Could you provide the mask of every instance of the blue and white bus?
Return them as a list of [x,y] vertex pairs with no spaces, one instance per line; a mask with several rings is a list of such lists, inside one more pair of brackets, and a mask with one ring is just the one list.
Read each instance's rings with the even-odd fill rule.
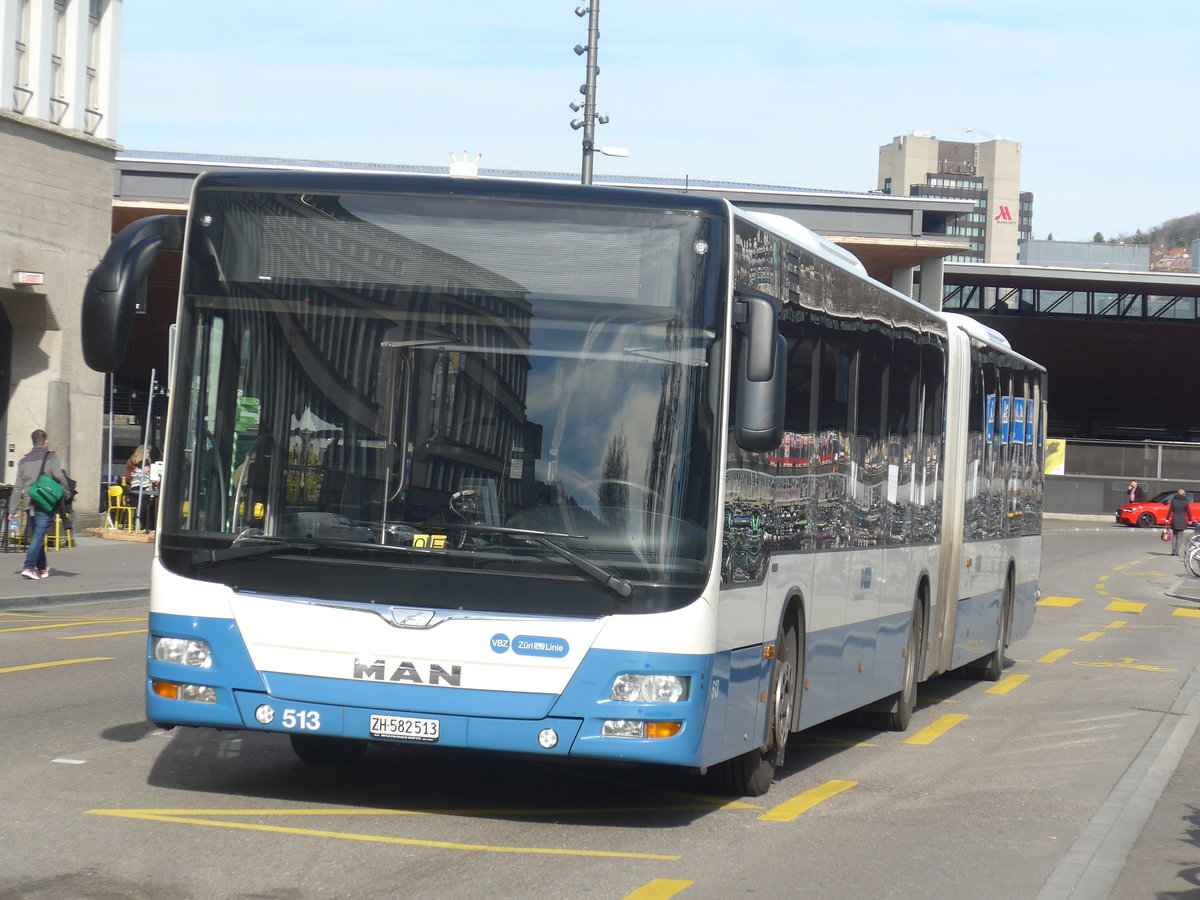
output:
[[955,668],[998,679],[1007,645],[1030,629],[1038,587],[1045,373],[992,331],[924,307],[870,279],[853,257],[784,217],[748,214],[719,199],[684,194],[519,181],[308,172],[235,171],[199,177],[186,216],[151,216],[122,230],[90,279],[83,307],[85,357],[96,370],[116,370],[128,346],[139,289],[160,249],[184,250],[150,606],[146,699],[148,719],[159,724],[286,732],[303,760],[354,760],[374,741],[674,765],[713,773],[721,790],[755,795],[767,791],[791,733],[859,708],[880,728],[907,727],[920,681]]

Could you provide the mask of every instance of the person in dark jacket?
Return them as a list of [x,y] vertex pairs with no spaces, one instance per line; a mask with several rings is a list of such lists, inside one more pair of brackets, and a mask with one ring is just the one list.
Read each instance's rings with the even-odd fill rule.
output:
[[1192,525],[1192,518],[1190,512],[1190,507],[1185,489],[1179,489],[1170,499],[1167,511],[1167,524],[1172,534],[1172,548],[1171,555],[1178,555],[1183,532],[1188,527]]
[[1128,486],[1127,491],[1130,503],[1143,502],[1146,498],[1145,492],[1141,485],[1136,481],[1131,481]]
[[33,503],[28,491],[43,472],[57,481],[63,488],[64,496],[69,496],[70,484],[57,455],[48,448],[48,436],[44,430],[36,429],[31,436],[33,447],[18,463],[14,496],[24,503],[33,523],[32,532],[25,558],[21,576],[30,579],[44,579],[50,575],[45,550],[45,536],[53,525],[55,512],[42,510]]

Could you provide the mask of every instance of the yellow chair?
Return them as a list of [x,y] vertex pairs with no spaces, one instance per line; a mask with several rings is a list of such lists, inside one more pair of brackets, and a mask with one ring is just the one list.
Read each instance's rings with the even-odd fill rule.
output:
[[126,504],[124,488],[119,485],[111,485],[107,491],[108,499],[107,522],[109,528],[118,528],[125,527],[132,532],[135,525],[134,519],[136,511],[133,507]]
[[47,549],[51,549],[51,541],[55,550],[61,550],[64,544],[69,549],[74,549],[72,529],[61,514],[55,514],[53,531],[47,533],[45,541]]

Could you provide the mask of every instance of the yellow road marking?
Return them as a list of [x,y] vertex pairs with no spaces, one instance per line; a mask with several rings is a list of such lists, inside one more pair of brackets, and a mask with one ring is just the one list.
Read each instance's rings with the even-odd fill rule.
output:
[[138,618],[112,619],[81,619],[51,624],[30,625],[8,628],[0,628],[0,633],[75,627],[119,622],[124,623],[142,622],[146,621],[145,617]]
[[[454,850],[497,853],[678,861],[681,857],[673,855],[636,853],[632,852],[471,844],[330,831],[198,818],[191,815],[182,815],[163,810],[132,810],[92,809],[89,814],[142,820],[285,834],[332,838],[355,841]],[[227,811],[215,810],[207,812],[220,815],[262,815],[261,810]],[[379,815],[395,814],[391,810],[363,810],[358,812]],[[302,814],[298,811],[275,811],[292,815]],[[337,809],[318,814],[342,814]]]
[[1102,575],[1104,576],[1099,576],[1099,580],[1102,582],[1107,580],[1110,576],[1106,575]]
[[1109,630],[1123,627],[1129,623],[1124,620],[1115,620],[1104,627]]
[[1094,641],[1103,636],[1103,632],[1091,632],[1080,637],[1077,640],[1087,642]]
[[96,658],[85,658],[41,663],[5,668],[0,668],[0,674],[44,668],[100,661],[110,661],[116,658],[106,657],[98,657]]
[[1120,612],[1139,613],[1143,611],[1146,605],[1145,603],[1128,601],[1117,599],[1105,607],[1105,611]]
[[1067,608],[1082,602],[1082,598],[1075,598],[1052,596],[1048,596],[1039,601],[1037,605],[1042,606]]
[[968,718],[965,714],[946,714],[937,719],[934,723],[919,731],[911,737],[906,739],[903,743],[925,745],[931,743],[952,728]]
[[675,896],[694,883],[693,881],[674,879],[661,879],[656,879],[627,895],[623,900],[666,900]]
[[1030,676],[1026,674],[1013,674],[1003,679],[993,686],[985,690],[985,693],[1002,695],[1006,694],[1027,680]]
[[1036,660],[1041,663],[1053,663],[1071,653],[1072,649],[1057,649]]
[[1185,617],[1195,617],[1200,618],[1200,609],[1184,608],[1176,608],[1171,615]]
[[802,793],[778,805],[759,817],[759,820],[792,822],[805,812],[828,799],[857,785],[856,781],[832,780],[818,787]]
[[0,618],[12,618],[22,621],[43,621],[50,622],[86,620],[94,622],[106,622],[147,621],[147,617],[143,616],[136,618],[132,618],[125,616],[118,617],[98,616],[84,616],[74,615],[70,616],[45,614],[29,612],[6,612],[0,611]]
[[[718,800],[713,802],[615,807],[542,808],[460,808],[456,807],[415,809],[343,808],[268,808],[264,809],[176,808],[147,808],[124,810],[90,810],[97,814],[135,814],[139,816],[268,817],[302,816],[347,817],[377,816],[384,817],[434,816],[483,817],[516,817],[525,818],[623,814],[655,812],[717,811],[723,808]],[[750,804],[734,804],[729,808],[759,809],[763,807]]]
[[120,636],[134,634],[146,634],[149,629],[135,629],[137,630],[121,631],[104,633],[68,636],[62,636],[57,639],[63,640],[75,640],[100,637]]
[[1160,667],[1144,664],[1137,664],[1137,658],[1122,658],[1121,662],[1103,661],[1073,661],[1074,665],[1090,667],[1109,668],[1107,667],[1126,668],[1148,671],[1165,672],[1172,672],[1176,671],[1175,669]]

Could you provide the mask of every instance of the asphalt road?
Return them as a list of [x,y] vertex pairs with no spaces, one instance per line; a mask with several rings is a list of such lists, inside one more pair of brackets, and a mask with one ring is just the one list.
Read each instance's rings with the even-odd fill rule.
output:
[[1073,897],[1164,900],[1200,896],[1200,815],[1193,785],[1200,768],[1197,656],[1200,603],[1169,596],[1182,571],[1150,531],[1084,526],[1046,535],[1042,602],[1032,635],[1012,646],[1003,679],[994,684],[945,677],[926,684],[908,733],[867,731],[851,717],[794,737],[780,778],[765,797],[739,801],[711,795],[703,781],[671,770],[572,765],[408,747],[373,747],[354,769],[301,764],[282,737],[191,729],[160,732],[144,720],[141,705],[145,601],[131,600],[0,610],[0,898],[405,898],[500,900],[548,897],[650,900],[748,897],[1053,899]]

